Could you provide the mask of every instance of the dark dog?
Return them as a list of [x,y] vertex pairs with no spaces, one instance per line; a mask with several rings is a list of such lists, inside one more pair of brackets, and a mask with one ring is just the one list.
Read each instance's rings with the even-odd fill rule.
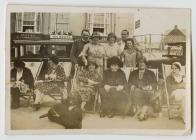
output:
[[82,127],[82,111],[80,106],[81,102],[75,97],[69,97],[69,98],[62,103],[63,104],[58,104],[54,106],[49,109],[48,113],[41,116],[39,117],[41,118],[48,117],[49,120],[53,122],[55,122],[64,126],[66,130],[67,129],[81,129]]

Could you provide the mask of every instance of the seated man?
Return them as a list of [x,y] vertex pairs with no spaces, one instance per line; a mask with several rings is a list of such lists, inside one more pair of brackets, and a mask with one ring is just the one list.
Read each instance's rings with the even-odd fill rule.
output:
[[20,95],[21,93],[25,93],[29,90],[34,88],[34,79],[31,70],[25,67],[25,63],[20,60],[15,60],[14,64],[14,68],[11,71],[11,84],[12,82],[11,91],[11,96],[12,100],[11,104],[11,108],[15,109],[19,107],[20,105]]
[[154,92],[155,91],[157,86],[157,82],[155,74],[152,71],[148,70],[146,66],[147,62],[145,58],[146,57],[140,57],[142,58],[138,59],[137,66],[138,64],[138,69],[131,72],[129,78],[128,83],[131,91],[131,95],[133,100],[133,103],[136,107],[137,113],[140,114],[143,109],[141,108],[148,106],[153,106],[154,109],[153,103],[154,104],[153,98]]
[[86,108],[86,104],[91,102],[92,95],[96,96],[95,95],[96,91],[96,86],[100,83],[102,79],[101,76],[96,70],[98,66],[95,62],[91,61],[89,61],[87,67],[83,70],[79,72],[77,77],[76,79],[77,85],[74,90],[73,88],[72,94],[76,96],[80,96],[82,100],[81,109],[84,111]]
[[113,57],[109,59],[108,60],[108,65],[109,69],[108,70],[104,72],[103,77],[102,88],[100,88],[101,102],[101,112],[100,117],[105,117],[103,116],[108,115],[109,118],[113,117],[119,108],[123,111],[123,109],[122,107],[124,102],[124,106],[127,102],[126,87],[127,83],[124,72],[119,68],[122,67],[122,63],[120,59],[117,57]]

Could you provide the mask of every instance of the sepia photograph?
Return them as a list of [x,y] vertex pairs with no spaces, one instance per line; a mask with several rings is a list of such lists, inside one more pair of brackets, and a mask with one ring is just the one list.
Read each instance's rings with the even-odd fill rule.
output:
[[56,6],[34,5],[8,5],[6,13],[6,100],[6,133],[11,134],[65,134],[74,133],[79,134],[83,133],[98,134],[124,134],[187,135],[191,135],[191,103],[192,105],[191,95],[191,9],[181,8],[132,7],[128,8],[96,7],[78,7]]

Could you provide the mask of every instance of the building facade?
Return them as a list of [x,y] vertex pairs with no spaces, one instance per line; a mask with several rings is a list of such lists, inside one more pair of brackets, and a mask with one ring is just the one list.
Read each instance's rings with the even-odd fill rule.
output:
[[62,32],[67,33],[72,33],[73,36],[78,36],[81,34],[81,30],[85,28],[89,30],[91,34],[93,31],[97,31],[101,32],[103,36],[107,36],[109,32],[114,32],[119,37],[120,37],[121,31],[125,29],[129,31],[130,32],[130,36],[133,36],[134,30],[134,18],[133,14],[129,13],[96,13],[34,13],[26,12],[24,13],[13,13],[12,16],[11,27],[12,33],[15,32],[20,32],[18,33],[26,32],[31,33],[29,32],[38,33],[49,34]]

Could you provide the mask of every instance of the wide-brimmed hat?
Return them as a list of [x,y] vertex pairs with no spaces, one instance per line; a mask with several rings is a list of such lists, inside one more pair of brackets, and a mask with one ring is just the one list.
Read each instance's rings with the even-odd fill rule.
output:
[[91,38],[97,37],[101,38],[101,36],[99,32],[93,32]]
[[107,37],[107,41],[108,40],[113,37],[113,39],[114,37],[116,42],[117,38],[118,37],[114,34],[116,33],[109,33]]
[[25,67],[25,63],[22,61],[17,59],[17,60],[14,61],[14,67],[19,68],[24,68]]
[[113,65],[118,65],[119,67],[123,67],[123,64],[121,60],[117,57],[112,57],[108,59],[107,63],[107,67],[110,68],[112,64]]

